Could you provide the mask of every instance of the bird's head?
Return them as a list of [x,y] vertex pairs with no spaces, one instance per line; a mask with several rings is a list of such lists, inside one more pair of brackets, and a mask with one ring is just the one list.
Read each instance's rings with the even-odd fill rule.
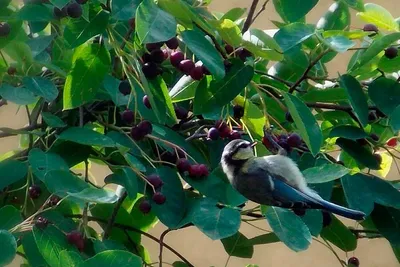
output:
[[230,142],[226,145],[222,154],[222,156],[221,161],[230,164],[237,162],[242,162],[254,157],[254,155],[253,148],[256,143],[251,143],[248,141],[241,139],[237,139]]

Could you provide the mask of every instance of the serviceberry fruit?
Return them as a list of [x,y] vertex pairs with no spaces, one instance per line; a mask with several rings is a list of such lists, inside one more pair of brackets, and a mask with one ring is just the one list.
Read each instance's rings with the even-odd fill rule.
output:
[[178,68],[181,62],[182,61],[183,61],[185,56],[184,55],[181,51],[176,51],[171,53],[170,58],[171,65],[177,68]]
[[67,240],[70,244],[75,245],[78,249],[79,251],[83,251],[84,249],[84,239],[82,233],[78,231],[75,230],[70,232],[66,235]]
[[40,229],[45,229],[47,226],[49,222],[48,219],[45,218],[41,216],[40,216],[36,219],[35,224],[35,226]]
[[149,201],[147,200],[142,200],[139,205],[139,210],[144,214],[148,214],[151,210],[151,205]]
[[163,161],[168,162],[174,164],[177,160],[177,158],[176,153],[170,151],[166,151],[164,152],[160,155],[160,159]]
[[370,133],[370,138],[375,141],[379,141],[379,136],[376,134],[372,133],[371,135]]
[[179,43],[177,37],[174,37],[170,39],[171,40],[166,41],[166,46],[171,49],[174,50],[178,48],[179,47]]
[[195,68],[195,64],[192,60],[186,59],[184,60],[182,60],[179,64],[179,70],[183,72],[184,74],[189,75],[191,71]]
[[231,45],[227,44],[225,46],[225,50],[227,53],[228,54],[232,54],[234,51],[234,49]]
[[174,110],[175,110],[175,113],[178,119],[183,120],[187,118],[188,116],[188,110],[182,107],[177,106]]
[[149,183],[153,185],[155,189],[159,189],[163,184],[163,182],[160,177],[161,176],[154,174],[152,174],[146,177],[146,178]]
[[234,130],[235,131],[231,131],[229,138],[230,140],[241,139],[241,135],[238,131]]
[[152,61],[152,57],[150,53],[146,53],[142,55],[142,61],[145,63],[151,62]]
[[290,147],[298,147],[302,144],[302,140],[300,136],[298,134],[294,133],[288,136],[290,137],[287,138],[287,142]]
[[220,137],[220,133],[218,129],[214,127],[210,128],[208,132],[207,137],[212,140],[216,140]]
[[127,124],[131,124],[134,120],[134,112],[130,110],[126,109],[128,110],[123,111],[123,113],[121,115],[121,119]]
[[42,191],[39,185],[31,185],[28,190],[29,195],[31,199],[35,199],[39,198],[42,192]]
[[61,199],[60,197],[56,195],[52,195],[49,200],[49,205],[51,206],[55,206],[59,203]]
[[397,57],[398,53],[398,49],[396,47],[392,46],[388,48],[385,51],[385,55],[388,59],[392,59],[396,57]]
[[120,82],[119,87],[119,91],[124,95],[129,95],[131,92],[131,86],[128,80],[124,80]]
[[235,105],[233,108],[233,114],[234,118],[239,119],[243,117],[244,115],[244,107],[239,105]]
[[189,171],[189,170],[191,166],[190,162],[186,159],[184,158],[180,158],[179,160],[178,158],[177,165],[176,163],[177,168],[180,173],[185,173],[183,172]]
[[161,63],[165,60],[165,56],[164,52],[160,49],[155,49],[151,51],[151,58],[152,62],[160,64]]
[[204,76],[204,70],[202,66],[196,66],[190,71],[190,75],[192,79],[197,80],[201,80]]
[[155,203],[159,205],[161,205],[165,203],[166,199],[166,198],[161,192],[158,192],[154,193],[154,194],[152,198]]
[[358,267],[360,266],[360,262],[358,258],[356,257],[352,257],[348,259],[348,263],[349,267]]
[[203,177],[205,177],[209,175],[208,167],[204,164],[200,164],[198,168],[199,168],[200,175]]
[[137,126],[140,130],[141,131],[146,135],[149,134],[151,134],[153,129],[151,122],[147,121],[148,120],[144,120],[137,125]]
[[363,28],[363,31],[372,31],[377,33],[379,31],[376,25],[372,24],[365,24]]
[[164,43],[163,42],[159,42],[157,43],[150,43],[146,44],[146,49],[151,52],[152,51],[156,49],[158,49],[162,47]]
[[151,105],[149,99],[147,95],[145,95],[142,100],[144,105],[149,109],[151,109]]
[[153,79],[157,77],[159,73],[158,67],[155,63],[151,62],[146,62],[148,63],[143,64],[142,69],[143,72],[147,79]]
[[135,141],[139,141],[143,139],[145,135],[141,129],[136,126],[133,126],[131,129],[130,134],[133,140],[134,139]]
[[61,9],[60,9],[56,7],[54,7],[53,12],[55,18],[60,19],[66,17],[68,15],[67,12],[66,7],[65,7]]
[[67,6],[67,13],[69,17],[74,18],[78,18],[82,16],[83,11],[81,5],[75,2],[76,3],[72,3]]
[[2,23],[0,23],[0,37],[6,37],[10,34],[11,30],[11,26],[6,22]]
[[14,66],[10,66],[7,70],[7,73],[10,75],[14,75],[17,71],[17,70]]

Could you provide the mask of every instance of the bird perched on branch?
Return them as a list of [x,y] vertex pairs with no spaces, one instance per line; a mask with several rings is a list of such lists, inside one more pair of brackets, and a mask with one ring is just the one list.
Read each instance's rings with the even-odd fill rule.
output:
[[268,138],[270,143],[274,144],[275,150],[278,154],[261,157],[254,157],[253,148],[255,144],[241,139],[233,140],[225,146],[221,159],[221,164],[224,171],[233,187],[246,198],[257,203],[267,205],[293,209],[319,209],[334,213],[355,220],[363,220],[366,215],[362,212],[346,208],[335,204],[325,200],[313,190],[307,186],[306,180],[294,161],[288,157],[283,149],[277,144],[268,131],[264,129],[265,137]]

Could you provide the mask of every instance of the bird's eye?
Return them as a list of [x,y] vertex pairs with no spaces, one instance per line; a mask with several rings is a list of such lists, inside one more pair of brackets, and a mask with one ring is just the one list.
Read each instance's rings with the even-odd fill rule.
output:
[[246,143],[243,143],[239,145],[239,148],[246,148],[250,146]]

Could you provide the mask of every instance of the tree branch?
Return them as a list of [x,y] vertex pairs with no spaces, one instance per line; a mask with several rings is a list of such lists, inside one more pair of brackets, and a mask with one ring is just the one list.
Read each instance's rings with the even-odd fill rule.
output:
[[261,8],[254,17],[254,20],[253,18],[252,23],[256,22],[255,21],[262,12],[266,9],[266,5],[268,4],[269,0],[266,0],[263,4]]
[[210,37],[214,44],[216,48],[224,59],[227,59],[226,51],[222,48],[216,39],[213,35],[209,33],[198,24],[195,22],[193,23],[204,33],[208,36]]
[[[351,106],[341,105],[327,103],[313,102],[307,102],[305,103],[308,107],[315,108],[330,109],[335,110],[348,111],[352,111],[353,109]],[[369,106],[368,108],[371,110],[375,110],[378,108],[375,106]]]
[[127,196],[127,192],[125,191],[121,197],[120,197],[115,206],[113,210],[112,214],[104,231],[103,240],[104,240],[108,239],[114,224],[119,210],[122,205],[123,201],[125,200]]
[[17,129],[13,129],[5,127],[0,128],[0,138],[6,137],[15,136],[19,134],[25,134],[24,132],[38,129],[42,127],[42,124],[38,124],[34,125],[29,125],[25,127]]
[[159,267],[162,267],[163,262],[162,258],[163,260],[163,253],[164,239],[168,233],[172,231],[172,229],[168,229],[166,230],[161,234],[160,239],[160,244],[159,242],[160,246],[159,259],[160,263],[159,261]]
[[258,4],[259,0],[253,0],[253,1],[250,8],[249,12],[243,27],[242,29],[242,33],[244,33],[248,30],[251,25],[253,21],[253,17],[255,12],[255,10]]

